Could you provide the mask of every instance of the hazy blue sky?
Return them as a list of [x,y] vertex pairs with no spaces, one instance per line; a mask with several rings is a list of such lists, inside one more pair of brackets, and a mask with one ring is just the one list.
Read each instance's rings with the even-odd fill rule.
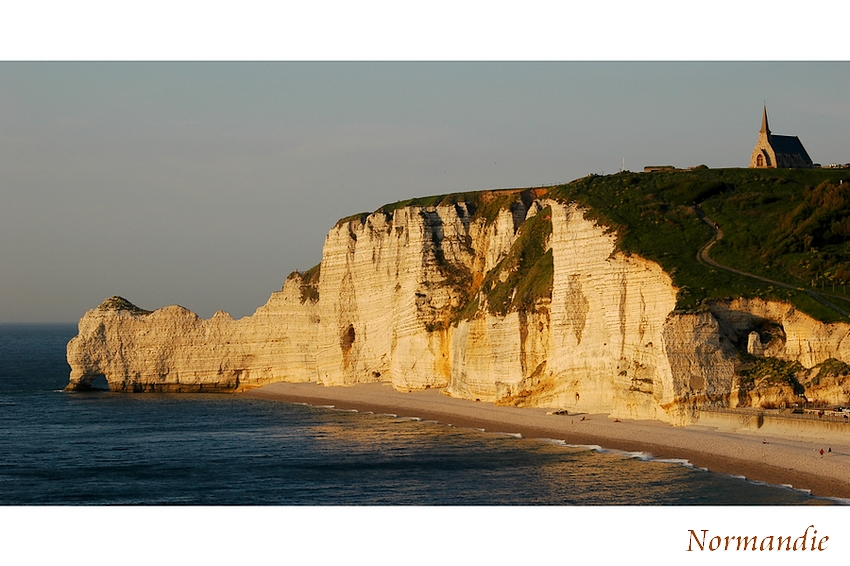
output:
[[799,136],[815,162],[850,162],[850,64],[846,63],[106,63],[1,63],[0,79],[0,322],[74,321],[110,295],[120,294],[147,310],[178,303],[208,318],[219,308],[239,317],[253,313],[294,269],[306,269],[319,262],[325,234],[338,218],[412,196],[503,187],[519,187],[568,181],[592,173],[609,173],[654,164],[745,167],[757,137],[765,99],[773,132]]

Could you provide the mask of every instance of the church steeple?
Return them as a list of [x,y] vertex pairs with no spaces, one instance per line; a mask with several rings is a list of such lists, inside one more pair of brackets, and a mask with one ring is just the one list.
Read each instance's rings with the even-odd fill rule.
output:
[[762,118],[762,123],[757,142],[751,156],[749,168],[812,168],[814,164],[797,136],[777,135],[772,134],[769,127],[765,100]]
[[766,109],[766,105],[765,104],[763,111],[763,115],[762,124],[761,128],[760,133],[764,133],[768,135],[770,134],[770,131],[768,126],[768,122]]

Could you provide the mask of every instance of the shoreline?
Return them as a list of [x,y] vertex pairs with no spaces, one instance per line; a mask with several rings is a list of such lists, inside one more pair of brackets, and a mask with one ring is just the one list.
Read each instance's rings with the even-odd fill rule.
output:
[[[720,427],[695,425],[675,427],[659,421],[615,420],[604,415],[579,413],[564,415],[547,414],[547,409],[498,406],[488,403],[452,398],[435,389],[405,393],[394,390],[390,384],[360,384],[348,387],[326,387],[311,383],[274,383],[240,393],[243,397],[315,405],[332,405],[337,409],[355,409],[361,412],[389,413],[404,417],[416,417],[462,428],[483,429],[487,432],[518,433],[525,438],[556,439],[578,445],[596,445],[613,450],[647,453],[658,459],[684,459],[697,468],[705,468],[712,472],[742,476],[752,480],[809,491],[813,496],[850,499],[850,437],[828,432],[819,438],[770,434],[759,431],[737,431]],[[832,451],[820,457],[820,448]]]

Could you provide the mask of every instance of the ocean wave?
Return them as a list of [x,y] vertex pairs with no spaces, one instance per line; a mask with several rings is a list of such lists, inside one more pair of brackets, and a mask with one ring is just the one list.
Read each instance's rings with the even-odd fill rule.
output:
[[498,432],[494,434],[496,434],[516,438],[523,438],[522,434],[520,433],[500,432]]
[[[850,505],[850,498],[813,496],[810,489],[796,487],[791,484],[773,484],[759,480],[747,479],[745,476],[733,474],[725,474],[731,477],[738,479],[742,479],[748,483],[755,485],[773,487],[777,487],[804,494],[810,497],[815,497],[818,499],[832,501],[842,505]],[[705,471],[709,471],[706,468]]]
[[[811,496],[811,489],[797,488],[790,484],[772,484],[756,480],[746,480],[750,483],[761,485],[779,487],[793,491],[799,492]],[[834,497],[822,497],[820,498],[838,502],[844,505],[850,505],[850,499]]]
[[696,469],[694,465],[686,459],[668,458],[660,458],[655,460],[656,462],[665,463],[676,464],[688,468],[692,468]]
[[629,452],[625,451],[617,451],[629,458],[644,461],[654,460],[655,459],[652,454],[646,452],[638,451],[633,451]]
[[[534,438],[540,441],[559,446],[586,451],[591,451],[603,454],[617,455],[626,458],[643,462],[655,462],[663,464],[671,464],[682,467],[705,472],[711,472],[708,468],[694,466],[689,460],[680,458],[658,458],[648,452],[640,451],[633,451],[605,448],[597,444],[590,445],[580,444],[569,444],[565,440],[553,438]],[[778,487],[806,495],[812,497],[811,490],[796,488],[789,484],[770,484],[762,481],[748,479],[745,475],[735,474],[722,474],[735,479],[742,480],[753,485]],[[449,423],[441,423],[435,420],[424,420],[420,417],[412,416],[401,416],[391,413],[375,413],[369,412],[365,414],[374,414],[391,417],[398,421],[423,422],[451,427],[456,426]],[[820,497],[819,499],[829,500],[842,505],[850,505],[850,498]],[[524,438],[521,433],[501,432],[488,433],[520,439]],[[337,409],[332,405],[318,405],[316,407],[334,409],[340,412],[359,412],[355,409]],[[486,428],[471,427],[470,429],[487,434]]]
[[702,471],[708,471],[708,468],[696,468],[691,462],[686,459],[672,458],[658,458],[647,452],[639,451],[625,451],[621,450],[604,448],[598,445],[585,445],[567,444],[566,442],[549,439],[542,439],[550,442],[567,447],[576,448],[592,451],[602,454],[613,454],[644,462],[655,462],[667,464],[672,464],[693,469],[698,469]]
[[830,497],[825,497],[822,499],[826,499],[832,501],[833,501],[842,505],[850,505],[850,499],[846,498]]
[[608,452],[609,450],[603,448],[599,445],[592,445],[570,444],[566,444],[565,442],[565,446],[572,448],[577,448],[586,450],[590,451],[594,451],[602,453],[603,452]]
[[339,412],[356,413],[360,412],[356,409],[344,409],[335,408],[332,410]]

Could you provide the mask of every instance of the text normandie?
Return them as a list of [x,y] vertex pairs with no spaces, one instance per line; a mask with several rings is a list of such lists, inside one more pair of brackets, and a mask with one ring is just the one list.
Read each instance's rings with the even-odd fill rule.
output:
[[739,551],[743,550],[760,551],[825,551],[829,536],[818,537],[814,525],[809,525],[801,535],[795,538],[791,535],[787,536],[750,536],[730,535],[724,536],[716,535],[710,536],[708,529],[698,530],[689,530],[689,539],[687,551]]

